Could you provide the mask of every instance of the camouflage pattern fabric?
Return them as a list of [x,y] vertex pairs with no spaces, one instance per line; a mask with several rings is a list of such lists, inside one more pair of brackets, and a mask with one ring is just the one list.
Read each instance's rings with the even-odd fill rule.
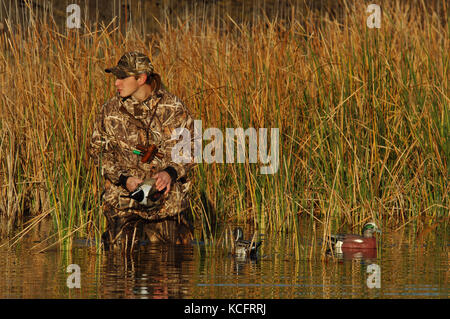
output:
[[[177,144],[179,140],[171,140],[172,131],[176,128],[187,128],[193,138],[193,121],[187,109],[179,99],[164,89],[161,89],[142,103],[131,96],[125,99],[117,95],[105,103],[101,108],[95,121],[93,133],[89,150],[89,154],[97,166],[101,166],[102,174],[106,181],[102,200],[109,209],[113,209],[118,217],[139,216],[145,219],[154,221],[177,215],[189,206],[188,193],[191,188],[191,181],[186,177],[193,164],[192,156],[190,163],[176,163],[172,161],[171,154],[172,148]],[[173,181],[170,192],[166,195],[161,207],[154,209],[147,209],[130,198],[122,198],[121,195],[128,195],[129,191],[119,184],[120,175],[137,177],[143,180],[150,178],[156,173],[170,166],[175,169],[178,177],[177,181]],[[151,163],[141,163],[142,157],[133,153],[138,144],[146,145],[155,144],[162,156],[154,158]],[[156,107],[156,112],[150,124],[150,122]],[[184,183],[179,181],[185,179]]]
[[115,67],[105,69],[105,72],[109,73],[113,73],[117,78],[123,78],[134,75],[138,75],[144,73],[149,74],[153,74],[154,68],[149,58],[145,55],[141,53],[137,52],[128,52],[122,56]]

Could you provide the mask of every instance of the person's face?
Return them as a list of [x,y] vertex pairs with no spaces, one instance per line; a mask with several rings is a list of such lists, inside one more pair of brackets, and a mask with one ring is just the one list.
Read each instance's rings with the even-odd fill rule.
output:
[[115,82],[115,85],[120,95],[120,96],[124,98],[134,94],[139,88],[139,84],[138,80],[136,80],[135,76],[128,76],[130,77],[121,78],[117,78]]

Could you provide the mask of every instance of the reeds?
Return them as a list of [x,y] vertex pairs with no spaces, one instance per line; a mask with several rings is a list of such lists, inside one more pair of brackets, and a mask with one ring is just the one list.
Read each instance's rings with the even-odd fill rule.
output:
[[[86,146],[89,141],[94,113],[113,93],[113,80],[102,71],[115,63],[126,50],[138,50],[153,56],[153,61],[169,90],[179,96],[191,110],[194,118],[203,120],[203,128],[260,127],[280,129],[280,169],[275,175],[260,175],[258,164],[199,164],[194,171],[195,185],[192,198],[193,214],[201,236],[212,239],[217,226],[229,223],[247,223],[267,233],[291,232],[299,239],[299,217],[306,216],[323,225],[324,239],[331,230],[359,227],[368,219],[397,227],[411,220],[448,217],[449,97],[449,24],[435,13],[401,2],[383,2],[382,29],[367,29],[365,4],[343,1],[344,9],[340,18],[331,18],[309,8],[300,15],[293,10],[288,19],[262,17],[247,22],[243,18],[239,23],[231,16],[210,16],[200,21],[197,16],[181,15],[176,23],[166,19],[158,23],[161,32],[146,36],[132,28],[125,35],[113,24],[62,32],[52,22],[35,19],[29,27],[8,26],[0,36],[1,121],[0,140],[1,215],[8,223],[8,232],[27,215],[50,211],[60,238],[69,238],[75,229],[85,234],[100,234],[103,224],[99,202],[102,184],[99,173],[86,156]],[[449,17],[445,5],[439,14]],[[298,239],[297,254],[303,249]]]

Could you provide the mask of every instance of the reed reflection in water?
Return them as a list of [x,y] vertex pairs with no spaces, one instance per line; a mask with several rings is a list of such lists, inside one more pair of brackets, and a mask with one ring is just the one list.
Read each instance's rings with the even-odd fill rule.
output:
[[[400,231],[382,234],[375,258],[354,258],[349,260],[336,258],[321,259],[321,244],[319,239],[305,238],[303,242],[303,255],[297,260],[292,250],[292,239],[289,235],[266,237],[259,260],[238,260],[230,256],[220,247],[213,248],[198,244],[183,246],[172,246],[150,245],[142,246],[132,258],[124,258],[119,254],[97,251],[95,247],[76,247],[70,251],[50,250],[40,253],[29,253],[35,244],[31,239],[25,240],[17,247],[8,250],[4,245],[0,250],[0,298],[194,298],[262,298],[266,299],[291,298],[449,298],[449,245],[445,230],[439,230],[429,235],[426,241],[417,241],[412,228],[404,228]],[[68,264],[79,264],[81,272],[81,288],[67,288],[67,279],[70,274],[66,272]],[[370,266],[379,269],[379,288],[370,285],[369,278],[372,274],[367,272]]]

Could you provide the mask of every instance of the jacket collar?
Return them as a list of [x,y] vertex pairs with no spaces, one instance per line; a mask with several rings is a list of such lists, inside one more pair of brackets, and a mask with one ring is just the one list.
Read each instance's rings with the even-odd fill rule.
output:
[[118,95],[119,100],[121,105],[132,115],[137,119],[146,119],[149,113],[156,105],[160,99],[159,95],[153,94],[143,101],[139,101],[134,97],[130,95],[130,96],[123,98]]

